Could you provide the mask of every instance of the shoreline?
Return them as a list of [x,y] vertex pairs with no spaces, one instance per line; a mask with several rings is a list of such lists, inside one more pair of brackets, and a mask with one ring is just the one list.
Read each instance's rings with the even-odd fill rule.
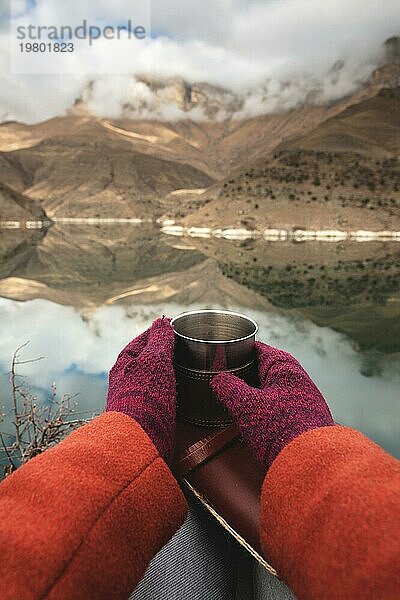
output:
[[349,240],[358,241],[400,241],[400,231],[390,231],[384,230],[380,231],[358,230],[342,230],[322,229],[316,230],[296,229],[292,230],[286,229],[265,229],[264,231],[233,228],[222,229],[216,228],[185,227],[177,225],[166,225],[161,228],[162,232],[166,234],[181,237],[196,237],[209,238],[214,237],[234,240],[257,239],[261,238],[267,241],[327,241],[336,242]]
[[47,229],[53,225],[74,224],[97,225],[102,224],[106,225],[123,224],[139,225],[144,223],[153,224],[160,227],[161,232],[167,235],[178,237],[221,238],[230,240],[263,239],[267,241],[318,241],[337,242],[349,240],[356,241],[400,241],[400,231],[343,230],[323,229],[318,230],[271,228],[261,231],[242,228],[187,227],[175,224],[173,220],[129,218],[73,217],[55,217],[50,220],[25,221],[9,220],[0,220],[0,229],[18,230],[23,229]]

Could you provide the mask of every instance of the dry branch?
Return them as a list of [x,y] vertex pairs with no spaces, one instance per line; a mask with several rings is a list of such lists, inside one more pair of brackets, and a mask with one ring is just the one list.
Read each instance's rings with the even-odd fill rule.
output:
[[0,431],[0,466],[5,477],[15,471],[19,466],[58,443],[69,433],[92,419],[96,415],[76,410],[78,406],[77,394],[63,394],[59,399],[55,383],[51,384],[50,401],[45,404],[41,403],[24,383],[25,378],[17,372],[17,366],[42,360],[43,357],[27,360],[20,360],[20,353],[30,342],[26,342],[15,351],[12,359],[9,377],[11,392],[11,412],[0,414],[0,422],[7,421],[7,417],[11,418],[11,432]]

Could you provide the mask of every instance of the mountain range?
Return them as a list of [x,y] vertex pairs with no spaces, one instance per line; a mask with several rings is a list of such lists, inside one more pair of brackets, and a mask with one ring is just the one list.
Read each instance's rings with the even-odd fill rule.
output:
[[[241,100],[228,90],[202,83],[192,84],[179,80],[158,81],[144,77],[142,82],[156,92],[157,102],[175,102],[185,118],[169,122],[147,118],[132,118],[132,110],[128,102],[120,119],[101,119],[89,113],[85,97],[78,99],[68,114],[34,125],[11,122],[0,125],[0,220],[18,220],[47,217],[118,217],[173,220],[188,226],[229,226],[253,229],[269,227],[400,229],[400,168],[398,160],[400,147],[400,65],[393,54],[393,61],[374,71],[369,80],[354,94],[335,102],[315,103],[311,98],[295,109],[250,118],[236,119]],[[200,106],[207,120],[191,119],[191,110]],[[224,118],[217,117],[223,108]]]
[[265,228],[360,229],[367,227],[373,230],[392,230],[400,225],[400,95],[400,87],[391,89],[382,89],[372,98],[350,106],[335,116],[325,121],[318,127],[295,141],[284,141],[270,155],[251,162],[206,192],[208,202],[203,208],[186,218],[185,223],[190,226],[200,226],[206,222],[217,225],[224,221],[228,226],[245,227],[249,229]]

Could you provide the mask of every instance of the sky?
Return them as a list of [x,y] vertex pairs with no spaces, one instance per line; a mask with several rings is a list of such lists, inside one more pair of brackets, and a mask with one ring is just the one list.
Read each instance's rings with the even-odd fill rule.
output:
[[[0,298],[0,406],[9,407],[9,387],[7,376],[12,356],[17,346],[26,342],[28,330],[30,343],[21,354],[21,361],[44,356],[43,361],[22,365],[18,371],[27,377],[27,383],[34,388],[48,391],[55,380],[59,393],[79,393],[80,410],[101,411],[104,406],[108,372],[122,348],[135,336],[145,330],[155,317],[165,314],[172,317],[184,311],[199,308],[199,306],[184,307],[174,304],[161,305],[103,306],[84,318],[77,310],[39,299],[25,302],[19,302]],[[400,364],[398,355],[379,355],[377,364],[370,378],[363,375],[366,358],[355,350],[350,340],[328,328],[321,328],[308,321],[266,312],[253,311],[246,308],[246,313],[257,321],[260,327],[258,339],[290,352],[298,359],[321,389],[337,421],[357,428],[392,452],[400,456],[400,416],[398,408],[398,393],[400,382]],[[230,307],[242,311],[242,307]]]
[[[242,117],[295,106],[304,101],[312,90],[317,90],[319,102],[329,101],[353,92],[382,60],[382,47],[385,40],[396,33],[400,17],[399,0],[255,0],[148,0],[149,15],[150,35],[133,46],[121,39],[118,47],[107,40],[95,41],[90,50],[76,52],[74,56],[57,56],[58,74],[10,74],[9,54],[10,34],[6,19],[7,0],[0,0],[0,121],[17,120],[32,123],[65,113],[77,98],[85,97],[91,110],[100,116],[118,117],[127,101],[137,108],[145,102],[156,113],[157,99],[134,77],[144,74],[160,78],[180,77],[190,82],[204,82],[230,89],[243,97]],[[83,17],[94,23],[116,25],[136,16],[134,0],[68,0],[11,0],[13,17],[12,24],[77,24]],[[165,102],[161,110],[169,111]],[[147,0],[140,0],[143,7]]]

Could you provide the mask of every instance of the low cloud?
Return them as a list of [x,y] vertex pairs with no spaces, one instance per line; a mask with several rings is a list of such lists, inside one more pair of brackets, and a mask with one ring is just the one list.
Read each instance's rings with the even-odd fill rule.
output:
[[[122,115],[127,104],[131,107],[131,116],[176,119],[186,115],[173,100],[166,98],[143,84],[139,76],[146,75],[163,79],[180,77],[190,82],[205,82],[231,90],[240,98],[237,116],[248,116],[293,107],[304,101],[320,102],[334,100],[354,91],[383,59],[383,42],[395,33],[394,28],[399,16],[398,0],[386,0],[384,7],[379,0],[328,0],[324,3],[314,0],[206,0],[201,3],[190,3],[185,0],[152,0],[152,37],[137,46],[134,56],[126,55],[126,64],[106,68],[115,75],[84,72],[63,75],[61,64],[59,76],[9,74],[8,56],[9,41],[6,29],[0,30],[0,72],[2,76],[0,92],[0,120],[17,120],[32,123],[65,113],[79,97],[86,99],[90,109],[99,116],[114,117]],[[38,0],[34,3],[20,0],[18,18],[23,22],[48,23],[74,23],[78,14],[93,14],[93,4],[86,1]],[[119,0],[113,4],[100,0],[96,5],[96,19],[111,23],[126,21],[131,16],[132,4],[129,0]],[[92,46],[92,63],[98,65],[112,65],[109,41],[99,40]],[[190,116],[199,120],[206,116],[198,107]],[[219,118],[226,116],[222,107]],[[120,67],[125,74],[117,74]]]

